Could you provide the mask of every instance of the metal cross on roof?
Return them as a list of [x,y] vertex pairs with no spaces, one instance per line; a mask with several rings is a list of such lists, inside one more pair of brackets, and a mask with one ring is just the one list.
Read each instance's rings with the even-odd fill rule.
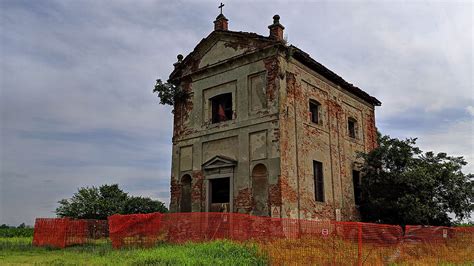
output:
[[220,8],[220,14],[222,14],[222,10],[224,6],[225,5],[221,2],[219,6],[217,7]]

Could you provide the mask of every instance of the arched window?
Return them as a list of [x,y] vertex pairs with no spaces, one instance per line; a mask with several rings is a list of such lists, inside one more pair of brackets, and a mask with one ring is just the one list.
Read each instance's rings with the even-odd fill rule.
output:
[[348,133],[349,137],[353,138],[357,138],[358,132],[358,125],[357,120],[351,117],[350,116],[348,119]]
[[181,192],[180,211],[183,212],[191,212],[191,177],[188,173],[181,178]]
[[252,193],[255,205],[253,211],[253,215],[261,216],[265,216],[269,215],[268,198],[268,178],[267,169],[264,164],[258,164],[253,168],[252,175]]

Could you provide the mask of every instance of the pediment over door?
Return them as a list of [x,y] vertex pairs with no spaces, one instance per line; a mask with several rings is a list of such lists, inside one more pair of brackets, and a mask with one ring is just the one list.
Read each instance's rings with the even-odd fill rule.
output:
[[228,157],[222,156],[217,155],[206,162],[202,165],[202,168],[205,170],[211,170],[219,168],[227,168],[234,167],[237,165],[237,161],[233,159]]

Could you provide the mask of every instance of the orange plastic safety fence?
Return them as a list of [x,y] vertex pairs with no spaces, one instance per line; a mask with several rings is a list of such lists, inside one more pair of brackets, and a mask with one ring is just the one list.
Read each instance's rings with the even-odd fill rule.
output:
[[77,220],[66,218],[37,218],[35,222],[33,241],[33,245],[38,246],[48,246],[62,248],[67,246],[84,244],[90,241],[90,240],[108,236],[108,226],[106,220]]
[[[437,262],[458,262],[465,263],[472,255],[465,253],[460,258],[455,258],[451,249],[457,246],[461,252],[464,244],[473,248],[474,230],[462,228],[407,226],[406,235],[400,226],[353,222],[315,221],[291,219],[279,219],[267,217],[260,217],[235,213],[196,213],[184,213],[125,215],[116,215],[109,217],[110,235],[114,247],[118,248],[126,246],[152,246],[162,241],[171,243],[198,242],[210,241],[220,239],[227,239],[236,241],[257,243],[261,250],[267,254],[273,264],[299,264],[303,265],[314,264],[337,264],[378,265],[416,261],[422,264],[427,263],[437,263],[431,259],[437,256],[436,249],[426,249],[423,243],[428,243],[432,245],[439,243],[444,245],[436,248],[446,250],[441,252],[444,260],[438,258]],[[447,229],[447,235],[442,233]]]
[[[455,263],[464,264],[474,261],[474,227],[443,227],[407,226],[404,232],[400,226],[354,222],[316,221],[252,216],[247,214],[229,213],[205,213],[196,212],[188,213],[115,215],[108,217],[109,234],[113,247],[118,248],[130,246],[149,247],[162,242],[177,243],[210,241],[220,239],[227,239],[235,241],[257,243],[261,251],[267,254],[272,264],[279,265],[338,264],[379,265],[404,263],[415,264],[444,264]],[[107,232],[103,229],[107,221],[58,219],[36,219],[33,244],[63,247],[70,245],[86,243],[90,239],[104,237]]]
[[50,246],[54,247],[63,248],[66,246],[66,235],[67,225],[70,219],[64,218],[38,218],[35,220],[35,224],[33,240],[33,245],[38,246]]
[[474,227],[446,227],[409,225],[405,227],[405,232],[403,250],[403,259],[417,264],[470,264],[474,263]]
[[159,241],[159,233],[161,229],[160,225],[163,214],[159,213],[152,213],[150,214],[114,215],[108,217],[109,229],[109,234],[113,247],[117,248],[125,246],[142,246],[146,247],[154,245]]

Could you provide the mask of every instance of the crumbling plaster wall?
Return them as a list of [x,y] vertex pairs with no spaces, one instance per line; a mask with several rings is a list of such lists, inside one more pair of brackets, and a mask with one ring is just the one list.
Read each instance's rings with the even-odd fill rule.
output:
[[[376,146],[374,107],[349,93],[275,48],[263,49],[253,53],[258,48],[249,43],[232,41],[210,44],[206,53],[201,54],[205,61],[195,59],[189,63],[180,85],[191,93],[187,101],[175,105],[172,166],[170,211],[179,211],[181,190],[180,181],[184,174],[192,175],[192,211],[205,211],[206,201],[206,174],[202,170],[202,164],[214,155],[223,155],[238,160],[234,170],[233,189],[233,212],[252,213],[255,203],[252,197],[252,186],[251,173],[254,166],[262,162],[268,170],[268,207],[280,207],[282,217],[324,220],[331,219],[358,220],[358,213],[355,207],[352,183],[352,171],[357,151],[369,151]],[[215,124],[209,122],[209,108],[206,104],[211,96],[229,91],[233,98],[233,120]],[[250,94],[251,78],[262,74],[265,78],[266,108],[255,110]],[[323,162],[325,202],[315,202],[312,160]],[[308,113],[309,98],[322,104],[322,124],[311,123]],[[358,123],[358,134],[355,140],[348,136],[347,117],[354,117]]]
[[[281,175],[282,211],[283,217],[323,220],[335,219],[348,220],[358,220],[358,214],[354,201],[352,174],[357,151],[368,151],[376,146],[376,137],[374,111],[373,106],[343,90],[339,87],[295,60],[281,61],[280,67],[286,72],[284,86],[280,93],[280,125]],[[313,168],[313,160],[323,162],[324,190],[325,202],[315,202]],[[321,105],[322,123],[317,124],[310,122],[309,109],[309,99],[317,100]],[[357,120],[359,130],[355,139],[349,137],[347,123],[348,116]]]
[[[269,196],[269,203],[280,202],[278,185],[278,179],[280,168],[279,162],[278,97],[279,85],[277,72],[278,66],[275,58],[276,50],[270,49],[231,60],[224,58],[212,58],[212,56],[233,55],[248,52],[250,48],[243,44],[238,44],[234,42],[229,45],[224,44],[214,45],[214,49],[244,49],[233,53],[210,50],[205,56],[207,62],[222,62],[219,66],[202,70],[188,76],[182,81],[181,86],[190,92],[190,98],[185,102],[177,104],[175,108],[172,160],[171,193],[170,210],[175,212],[180,210],[181,177],[189,173],[192,177],[192,211],[205,211],[206,199],[206,174],[202,169],[202,164],[215,155],[224,155],[237,161],[237,165],[234,170],[233,185],[233,212],[251,213],[253,207],[251,173],[254,166],[260,163],[264,164],[268,170]],[[208,101],[211,96],[224,92],[231,92],[233,99],[233,120],[223,122],[216,124],[210,124],[208,114]],[[263,73],[266,99],[265,108],[258,110],[249,106],[249,81],[251,77]],[[193,62],[193,66],[198,66],[201,62]]]

